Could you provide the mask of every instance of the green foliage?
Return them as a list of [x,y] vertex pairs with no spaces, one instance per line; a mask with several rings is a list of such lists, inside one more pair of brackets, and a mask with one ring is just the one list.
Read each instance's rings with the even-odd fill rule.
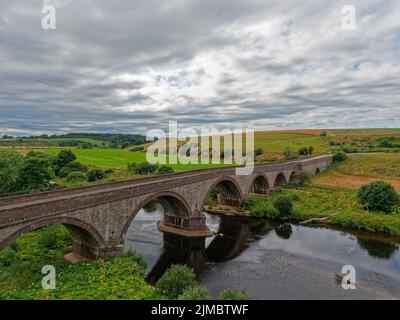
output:
[[347,158],[347,156],[345,152],[341,151],[338,152],[333,154],[333,162],[342,162],[346,160]]
[[250,300],[250,297],[246,294],[244,290],[231,289],[229,288],[224,290],[220,293],[219,298],[221,300]]
[[54,165],[60,168],[64,167],[65,166],[69,163],[76,160],[76,156],[75,155],[72,151],[68,150],[62,150],[54,161]]
[[20,172],[16,183],[18,190],[24,190],[28,191],[35,190],[44,190],[50,187],[50,180],[54,178],[54,174],[52,170],[49,166],[48,162],[39,158],[29,158],[24,161],[24,164]]
[[131,172],[135,172],[136,166],[137,168],[137,163],[133,162],[134,163],[129,163],[127,166],[128,171]]
[[311,175],[308,173],[304,171],[300,171],[295,173],[293,178],[290,183],[291,186],[299,187],[303,187],[310,184],[311,182]]
[[194,286],[198,285],[196,280],[195,275],[192,269],[186,266],[180,265],[172,265],[156,283],[156,287],[159,292],[168,296],[171,298],[176,299],[180,295],[187,289]]
[[0,193],[7,193],[12,191],[15,189],[17,180],[19,176],[20,172],[24,165],[24,160],[22,156],[18,153],[13,151],[1,151],[0,154]]
[[293,152],[292,148],[288,147],[284,150],[284,153],[283,153],[286,160],[292,160],[297,158],[297,155]]
[[263,148],[256,148],[254,151],[254,157],[264,154],[264,152]]
[[305,155],[309,154],[309,149],[307,147],[303,147],[299,149],[298,153],[301,155]]
[[291,215],[293,210],[293,206],[292,202],[290,198],[286,196],[280,196],[275,200],[273,204],[274,208],[278,210],[279,212],[280,217],[285,217]]
[[392,210],[394,206],[399,204],[400,200],[399,196],[396,191],[391,184],[383,181],[374,181],[362,186],[358,192],[357,196],[360,203],[366,207],[369,210],[384,211],[382,212],[388,213]]
[[102,170],[98,169],[96,169],[89,171],[87,174],[87,178],[89,182],[93,182],[104,179],[105,178],[105,174]]
[[81,183],[87,181],[87,176],[85,173],[81,172],[70,172],[66,178],[66,181],[71,184]]
[[146,161],[138,164],[135,169],[135,173],[138,174],[142,175],[151,174],[156,172],[158,166],[154,164],[151,164]]
[[210,298],[210,294],[207,288],[206,288],[199,286],[193,286],[184,290],[183,293],[178,296],[178,300],[209,300]]
[[160,166],[157,170],[157,173],[162,174],[173,173],[174,171],[175,170],[171,167],[166,165],[164,165]]
[[[110,259],[105,261],[99,260],[71,265],[64,260],[63,255],[70,250],[72,242],[69,232],[61,225],[54,225],[35,231],[27,233],[20,237],[13,243],[6,248],[0,251],[0,299],[162,299],[166,298],[150,286],[146,284],[144,277],[145,263],[143,257],[130,251],[126,256]],[[57,275],[57,288],[53,290],[42,290],[41,285],[42,276],[41,271],[42,266],[47,264],[55,265]]]
[[143,146],[136,146],[132,148],[129,150],[132,152],[144,151],[145,149],[145,147]]

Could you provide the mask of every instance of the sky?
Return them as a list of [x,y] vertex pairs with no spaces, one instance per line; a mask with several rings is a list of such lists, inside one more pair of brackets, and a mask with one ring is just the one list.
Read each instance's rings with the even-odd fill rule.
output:
[[[167,128],[169,121],[178,121],[180,128],[215,128],[267,130],[309,128],[400,127],[400,0],[333,1],[329,0],[274,1],[264,0],[159,0],[62,0],[54,1],[32,0],[0,0],[0,134],[24,135],[48,133],[97,132],[144,133],[150,129]],[[42,6],[52,4],[56,10],[56,30],[42,29]],[[347,4],[355,8],[355,28],[346,27],[343,10]]]

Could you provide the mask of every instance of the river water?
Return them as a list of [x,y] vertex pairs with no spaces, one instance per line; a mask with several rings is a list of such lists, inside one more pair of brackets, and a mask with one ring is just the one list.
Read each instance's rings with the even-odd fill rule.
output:
[[[162,218],[163,209],[157,202],[139,211],[126,234],[125,250],[135,250],[143,255],[148,265],[146,272],[149,283],[155,283],[171,264],[187,264],[194,269],[201,284],[209,289],[213,298],[217,298],[219,293],[226,288],[244,289],[253,299],[400,299],[400,239],[359,231],[312,226],[303,226],[292,223],[281,223],[264,219],[206,215],[209,228],[221,234],[202,241],[190,240],[175,236],[164,235],[156,229],[156,221]],[[356,290],[344,290],[339,282],[335,280],[335,275],[340,274],[344,265],[353,265],[356,271]]]

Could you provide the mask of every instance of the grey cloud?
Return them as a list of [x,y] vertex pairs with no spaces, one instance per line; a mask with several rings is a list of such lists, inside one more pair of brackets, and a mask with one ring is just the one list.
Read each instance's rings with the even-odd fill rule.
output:
[[398,126],[400,113],[400,83],[398,76],[400,69],[400,3],[395,0],[353,0],[358,13],[356,30],[346,31],[341,28],[341,4],[330,1],[267,1],[263,0],[179,1],[140,0],[130,1],[57,1],[57,30],[43,31],[40,26],[42,0],[20,0],[0,3],[0,11],[5,18],[0,19],[0,133],[10,133],[46,131],[50,133],[76,131],[144,132],[155,127],[166,128],[169,120],[176,120],[184,126],[251,127],[258,129],[293,128],[327,126],[331,127]]

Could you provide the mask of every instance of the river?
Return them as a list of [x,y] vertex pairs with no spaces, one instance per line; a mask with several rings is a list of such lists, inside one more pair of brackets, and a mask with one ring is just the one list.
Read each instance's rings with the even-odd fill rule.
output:
[[[293,223],[282,223],[266,219],[219,216],[206,214],[209,228],[222,234],[202,241],[190,240],[163,234],[156,229],[156,222],[163,216],[163,209],[157,202],[139,212],[132,223],[126,235],[125,250],[135,250],[143,255],[148,265],[146,272],[148,281],[153,284],[171,264],[177,263],[190,265],[195,271],[201,284],[209,289],[213,298],[217,298],[220,291],[226,288],[244,289],[253,299],[400,299],[400,260],[399,239],[371,233],[323,226],[304,226]],[[344,290],[339,282],[335,280],[335,274],[341,274],[343,265],[353,265],[356,271],[356,289]]]

